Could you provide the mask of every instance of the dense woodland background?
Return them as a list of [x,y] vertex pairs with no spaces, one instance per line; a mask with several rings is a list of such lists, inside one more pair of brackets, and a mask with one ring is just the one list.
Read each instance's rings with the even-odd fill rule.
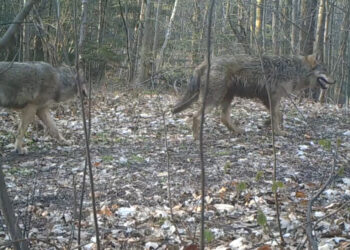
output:
[[[78,2],[78,10],[77,23],[83,20],[82,31],[87,38],[79,43],[82,60],[87,67],[88,64],[95,79],[100,79],[107,74],[112,84],[117,81],[127,84],[131,83],[149,86],[184,83],[191,69],[203,60],[206,49],[205,45],[208,9],[208,1],[198,0],[188,1],[174,0],[89,0],[77,1],[59,0],[42,0],[37,2],[31,12],[21,24],[21,31],[11,38],[10,46],[0,51],[0,60],[15,60],[19,61],[42,60],[57,64],[64,62],[71,64],[74,58],[74,4]],[[213,31],[212,42],[214,55],[253,54],[261,53],[278,55],[319,53],[330,71],[337,80],[337,85],[328,92],[329,100],[335,103],[344,103],[349,95],[349,68],[350,56],[348,52],[350,17],[350,0],[276,0],[272,1],[256,0],[217,0],[213,17]],[[29,0],[3,0],[0,5],[0,36],[4,34],[16,15]],[[314,93],[312,97],[317,98],[318,93]]]

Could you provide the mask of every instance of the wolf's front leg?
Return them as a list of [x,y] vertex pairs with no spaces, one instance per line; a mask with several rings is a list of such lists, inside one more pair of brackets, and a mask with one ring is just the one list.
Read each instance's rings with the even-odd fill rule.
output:
[[47,128],[50,135],[52,137],[59,141],[61,143],[65,145],[70,145],[71,143],[71,142],[67,140],[62,136],[58,130],[54,121],[50,114],[50,112],[48,106],[37,111],[37,115],[43,122]]
[[279,105],[277,105],[273,108],[272,112],[273,120],[274,131],[275,135],[281,136],[285,136],[289,134],[285,131],[281,129],[282,118],[282,114],[279,108]]
[[231,100],[229,98],[228,101],[222,102],[221,107],[221,122],[231,131],[235,134],[243,134],[244,132],[244,130],[238,127],[233,125],[231,119],[230,115],[231,109],[231,103],[232,97]]
[[18,128],[18,130],[15,143],[15,151],[19,154],[27,154],[28,152],[27,148],[23,147],[24,141],[24,136],[27,130],[28,126],[32,121],[35,115],[37,108],[37,106],[29,104],[23,109],[22,110],[20,116],[20,122]]

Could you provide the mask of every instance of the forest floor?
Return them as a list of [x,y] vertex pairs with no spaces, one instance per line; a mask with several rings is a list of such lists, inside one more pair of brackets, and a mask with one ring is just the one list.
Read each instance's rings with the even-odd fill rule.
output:
[[[105,91],[97,94],[92,103],[91,156],[101,242],[105,249],[198,249],[200,210],[200,170],[199,143],[193,140],[190,124],[192,108],[174,116],[170,111],[177,98],[169,94],[138,93]],[[278,187],[282,232],[288,249],[305,249],[307,245],[305,229],[307,202],[328,179],[335,161],[336,171],[343,169],[336,179],[315,202],[312,213],[316,236],[320,249],[350,249],[350,116],[344,108],[326,104],[322,106],[305,100],[295,106],[290,100],[283,100],[284,128],[288,135],[275,137]],[[280,239],[275,218],[276,214],[272,179],[274,162],[271,129],[263,125],[269,115],[262,105],[250,100],[236,99],[231,115],[247,133],[237,136],[230,133],[220,122],[218,110],[207,115],[204,133],[204,155],[206,174],[206,189],[205,232],[208,249],[275,249]],[[77,246],[77,213],[80,201],[85,161],[84,135],[81,116],[76,101],[52,110],[58,127],[65,137],[73,142],[71,146],[62,146],[46,135],[45,131],[37,125],[30,127],[26,136],[29,153],[24,156],[17,156],[7,144],[13,143],[18,119],[16,112],[0,109],[0,149],[7,186],[20,224],[32,241],[32,249],[71,249]],[[84,249],[94,249],[95,242],[89,179],[87,176],[87,190],[83,205],[81,239]],[[8,239],[4,220],[0,215],[0,250]]]

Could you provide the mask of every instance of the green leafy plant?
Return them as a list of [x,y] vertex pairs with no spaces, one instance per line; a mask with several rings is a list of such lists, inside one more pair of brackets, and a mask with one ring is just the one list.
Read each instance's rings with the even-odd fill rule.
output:
[[267,226],[267,219],[265,215],[261,209],[259,209],[257,215],[257,222],[260,226],[265,227]]
[[331,141],[327,139],[322,139],[318,141],[318,144],[325,148],[327,150],[331,150]]
[[279,181],[275,181],[277,182],[274,182],[272,186],[272,190],[273,192],[277,192],[278,188],[283,188],[284,186],[283,182]]
[[204,236],[207,243],[209,243],[213,241],[214,237],[213,233],[209,230],[207,229],[205,230],[204,231]]
[[241,182],[237,184],[237,191],[240,192],[241,192],[247,189],[247,184],[245,182]]

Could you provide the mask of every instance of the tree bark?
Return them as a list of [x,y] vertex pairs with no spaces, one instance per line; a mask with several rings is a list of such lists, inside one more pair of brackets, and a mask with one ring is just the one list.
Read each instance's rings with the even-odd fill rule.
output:
[[99,12],[98,31],[97,42],[99,46],[101,46],[103,37],[104,24],[105,20],[105,11],[108,0],[99,0]]
[[[29,61],[30,59],[30,28],[29,24],[25,22],[23,25],[23,36],[22,34],[23,39],[22,43],[23,49],[23,61]],[[25,6],[26,5],[28,1],[27,0],[23,0],[23,6]],[[25,21],[26,17],[24,20]]]
[[249,23],[250,31],[250,44],[251,48],[256,48],[256,43],[254,42],[258,40],[257,39],[255,36],[256,32],[256,0],[251,0],[250,11],[250,16],[249,20],[250,24]]
[[200,47],[200,36],[201,18],[202,20],[199,4],[199,0],[195,0],[193,4],[194,4],[194,8],[193,12],[192,21],[193,28],[191,44],[191,63],[192,65],[196,65],[199,63],[200,59],[199,49]]
[[339,50],[338,55],[338,59],[335,66],[336,68],[339,62],[341,62],[341,64],[342,70],[340,75],[340,79],[336,85],[335,88],[335,103],[337,103],[338,104],[344,80],[344,74],[345,68],[344,70],[346,60],[347,46],[349,34],[350,18],[350,0],[346,0],[345,2],[347,7],[345,15],[342,23],[341,32],[341,41]]
[[87,30],[87,9],[88,11],[87,6],[88,0],[81,0],[81,4],[82,14],[81,20],[80,33],[78,47],[79,45],[79,50],[81,50],[83,48],[86,36]]
[[317,6],[317,0],[304,0],[306,1],[302,1],[302,11],[301,9],[302,14],[303,22],[300,39],[301,53],[305,55],[308,55],[313,53],[313,46],[315,39],[315,33]]
[[318,12],[317,25],[316,38],[314,48],[314,53],[317,53],[320,57],[320,58],[322,62],[324,58],[323,47],[324,38],[325,26],[325,0],[321,0],[320,3]]
[[171,17],[169,21],[165,37],[165,39],[161,48],[157,62],[157,70],[158,72],[163,63],[163,59],[164,53],[166,47],[171,34],[172,25],[175,18],[176,10],[177,10],[178,0],[175,0],[172,12]]
[[256,5],[256,16],[255,33],[257,38],[259,37],[261,32],[262,26],[263,14],[263,10],[264,0],[257,0]]
[[[12,206],[11,201],[8,195],[7,189],[4,176],[2,169],[2,163],[0,158],[0,208],[3,216],[4,216],[6,224],[8,228],[11,238],[12,241],[17,241],[22,239],[22,233],[17,223],[17,218],[14,212],[14,210]],[[15,242],[13,243],[13,247],[17,250],[25,250],[29,249],[28,242],[26,241],[18,241],[20,242]]]
[[297,47],[298,41],[298,34],[296,25],[298,24],[297,22],[298,4],[298,0],[292,0],[292,22],[293,24],[291,30],[291,44],[292,48],[291,53],[293,54],[298,51],[297,50],[298,46]]
[[153,49],[152,47],[153,56],[152,61],[153,59],[152,70],[152,76],[156,71],[156,67],[157,49],[158,40],[159,26],[159,12],[160,8],[161,0],[158,0],[157,3],[157,7],[155,21],[155,29],[153,43]]
[[151,11],[151,1],[149,0],[144,0],[144,6],[145,10],[144,15],[144,22],[140,24],[143,25],[143,36],[141,41],[140,58],[138,65],[138,72],[137,76],[136,83],[140,84],[146,81],[150,77],[151,65],[150,66],[151,59],[150,61],[151,56],[150,52],[152,39],[151,38],[152,33],[151,32],[151,21],[150,17]]
[[291,20],[291,14],[292,4],[292,0],[285,0],[283,1],[282,12],[283,14],[281,20],[282,20],[283,30],[283,40],[281,48],[282,54],[286,55],[290,53],[291,49],[291,24],[289,20]]
[[29,0],[23,8],[17,15],[14,19],[13,22],[8,29],[0,41],[0,49],[4,49],[7,47],[13,36],[18,30],[20,25],[24,20],[29,13],[35,3],[39,2],[41,0]]
[[280,47],[278,43],[278,35],[279,27],[278,22],[279,4],[279,0],[274,0],[273,3],[274,7],[273,5],[272,23],[272,40],[273,52],[275,55],[279,55],[279,49]]

